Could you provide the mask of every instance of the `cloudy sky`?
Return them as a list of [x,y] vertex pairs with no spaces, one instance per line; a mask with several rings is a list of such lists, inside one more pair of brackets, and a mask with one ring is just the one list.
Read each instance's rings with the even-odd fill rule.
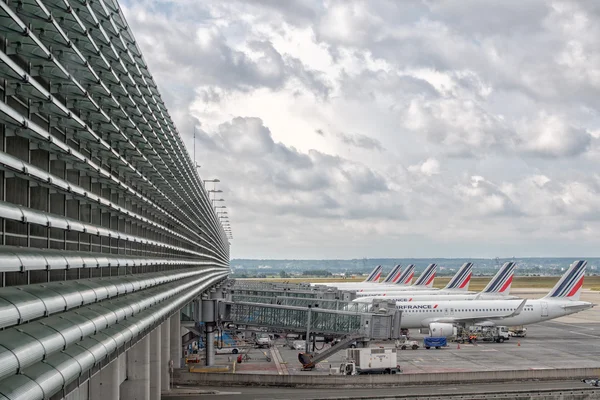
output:
[[218,178],[233,229],[232,257],[255,258],[596,256],[600,227],[600,176],[598,172],[600,125],[600,7],[597,2],[515,0],[489,1],[303,0],[125,0],[122,8],[191,154],[193,127],[197,126],[196,156],[203,179]]

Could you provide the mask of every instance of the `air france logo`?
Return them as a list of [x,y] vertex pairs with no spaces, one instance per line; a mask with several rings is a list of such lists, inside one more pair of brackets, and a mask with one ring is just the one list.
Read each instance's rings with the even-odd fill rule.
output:
[[434,304],[436,305],[398,305],[397,307],[400,309],[436,309],[438,306],[438,304]]

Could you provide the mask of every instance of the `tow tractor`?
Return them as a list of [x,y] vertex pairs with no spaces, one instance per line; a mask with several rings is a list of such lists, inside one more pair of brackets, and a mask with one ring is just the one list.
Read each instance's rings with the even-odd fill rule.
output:
[[395,341],[395,345],[396,349],[406,350],[407,349],[417,350],[420,346],[418,341],[413,340],[409,340],[406,335],[402,335],[400,339]]

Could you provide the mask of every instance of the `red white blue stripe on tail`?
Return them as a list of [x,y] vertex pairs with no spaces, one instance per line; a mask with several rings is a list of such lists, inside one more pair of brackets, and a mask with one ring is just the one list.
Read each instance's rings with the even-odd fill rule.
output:
[[380,264],[379,266],[376,267],[371,273],[364,281],[365,282],[378,282],[381,276],[383,268]]
[[437,264],[429,264],[425,269],[414,284],[413,286],[421,286],[432,287],[437,270]]
[[410,263],[402,273],[398,279],[396,283],[398,285],[410,285],[411,282],[414,276],[415,265]]
[[578,300],[583,284],[585,271],[588,261],[580,260],[574,262],[555,286],[545,298],[567,298],[573,300]]
[[400,277],[401,273],[401,265],[395,265],[394,267],[382,282],[384,284],[391,284],[396,283],[397,279]]
[[451,280],[449,282],[444,289],[448,289],[463,290],[467,292],[470,281],[472,275],[473,263],[469,262],[465,262]]
[[510,291],[511,286],[516,266],[516,263],[512,262],[506,262],[502,266],[497,273],[483,290],[482,293],[496,293],[503,294],[507,295]]

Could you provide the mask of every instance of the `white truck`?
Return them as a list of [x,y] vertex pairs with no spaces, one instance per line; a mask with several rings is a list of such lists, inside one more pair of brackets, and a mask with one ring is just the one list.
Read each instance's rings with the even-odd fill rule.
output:
[[508,328],[509,332],[509,336],[514,337],[526,337],[527,328],[521,325],[519,326],[511,326]]
[[481,336],[478,338],[485,341],[493,341],[498,343],[502,343],[506,340],[509,340],[510,338],[508,327],[504,326],[496,326],[492,327],[483,327]]
[[343,375],[376,374],[394,374],[402,372],[397,362],[397,348],[357,348],[355,349],[347,349],[346,361],[340,365],[339,373]]

